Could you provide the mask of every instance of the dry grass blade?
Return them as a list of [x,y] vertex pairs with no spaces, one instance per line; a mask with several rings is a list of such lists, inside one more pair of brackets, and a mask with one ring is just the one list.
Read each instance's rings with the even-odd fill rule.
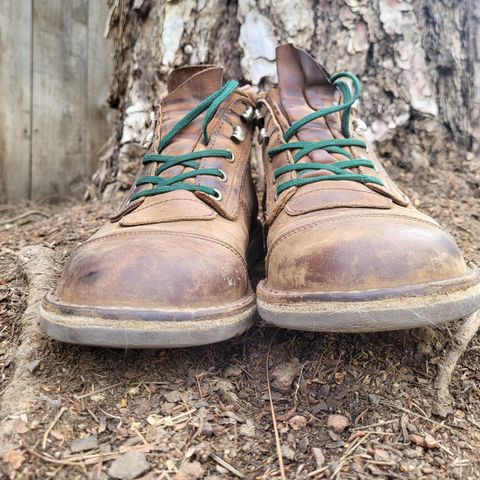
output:
[[67,409],[66,407],[62,407],[55,417],[51,424],[49,426],[47,430],[46,430],[42,440],[42,447],[45,451],[45,449],[47,445],[48,437],[50,433],[63,414],[66,410]]
[[276,446],[278,460],[279,464],[280,472],[282,480],[286,480],[285,469],[284,470],[283,457],[281,447],[281,443],[279,434],[277,424],[274,405],[272,396],[270,379],[269,374],[269,363],[271,346],[275,335],[273,335],[269,345],[266,357],[266,373],[267,387],[270,406]]
[[0,226],[10,224],[29,217],[33,215],[38,215],[48,219],[49,215],[41,211],[36,210],[32,210],[20,214],[10,218],[0,220]]
[[213,453],[210,453],[209,456],[217,463],[222,467],[224,468],[237,477],[242,479],[245,478],[245,475],[227,462],[220,457]]
[[123,384],[125,382],[117,382],[117,383],[104,387],[94,391],[88,392],[84,394],[80,395],[75,395],[74,398],[78,400],[83,399],[96,394],[103,392],[112,388],[114,388]]

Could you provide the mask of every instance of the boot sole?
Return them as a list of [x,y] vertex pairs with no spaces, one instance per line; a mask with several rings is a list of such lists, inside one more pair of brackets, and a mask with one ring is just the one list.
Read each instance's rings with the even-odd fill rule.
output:
[[264,280],[257,286],[257,303],[258,313],[266,322],[282,328],[307,331],[330,332],[375,332],[408,329],[436,325],[462,318],[480,309],[480,271],[472,266],[469,274],[462,278],[449,281],[411,286],[400,289],[389,289],[359,292],[311,293],[301,295],[292,293],[273,292],[267,289]]
[[52,294],[48,294],[40,308],[41,326],[47,335],[61,342],[91,346],[118,348],[175,348],[205,345],[223,341],[239,335],[251,326],[255,312],[255,296],[253,293],[239,301],[219,308],[179,310],[144,310],[85,307],[61,304],[55,301]]

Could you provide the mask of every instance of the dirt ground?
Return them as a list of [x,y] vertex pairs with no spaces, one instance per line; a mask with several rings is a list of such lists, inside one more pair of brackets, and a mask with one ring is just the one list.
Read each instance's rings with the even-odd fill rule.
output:
[[[385,334],[315,334],[280,330],[263,325],[260,320],[243,336],[221,344],[199,348],[163,351],[131,351],[87,348],[61,344],[43,337],[33,350],[28,368],[31,391],[18,388],[11,382],[19,363],[17,354],[22,336],[20,319],[26,307],[28,286],[17,267],[18,253],[23,246],[39,244],[54,248],[60,265],[68,253],[102,224],[111,206],[96,202],[84,203],[57,197],[57,205],[46,202],[0,206],[0,394],[18,395],[19,406],[27,396],[33,396],[33,404],[25,411],[1,410],[0,427],[6,432],[0,451],[3,459],[0,470],[6,479],[42,478],[74,479],[131,478],[136,474],[145,479],[259,479],[280,478],[268,389],[267,368],[287,479],[326,478],[359,479],[372,478],[441,479],[480,479],[480,339],[477,335],[455,371],[451,388],[454,400],[453,413],[445,419],[432,415],[436,369],[459,323],[437,328]],[[421,209],[431,214],[453,233],[468,259],[480,265],[480,164],[462,158],[456,163],[413,172],[390,167],[393,176]]]

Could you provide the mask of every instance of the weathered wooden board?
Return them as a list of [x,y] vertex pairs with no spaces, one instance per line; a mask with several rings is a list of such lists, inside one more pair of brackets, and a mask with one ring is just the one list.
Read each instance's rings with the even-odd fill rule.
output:
[[75,190],[76,183],[80,186],[87,172],[86,164],[87,140],[88,28],[88,0],[71,0],[67,2],[60,2],[56,0],[42,0],[33,2],[33,77],[32,96],[33,100],[32,139],[32,198],[38,198],[57,193],[69,193]]
[[88,75],[87,114],[89,123],[92,127],[87,129],[88,135],[88,166],[88,175],[92,174],[98,166],[98,152],[112,133],[112,123],[110,117],[111,112],[106,102],[112,70],[111,45],[104,37],[105,26],[109,8],[106,0],[89,0],[88,29],[89,33],[88,40]]
[[97,153],[111,134],[110,111],[106,103],[111,73],[111,44],[103,37],[108,13],[107,1],[102,0],[6,0],[0,9],[0,202],[24,198],[37,199],[56,194],[82,194],[85,182],[96,167]]
[[15,0],[2,3],[0,10],[0,202],[22,198],[28,198],[30,193],[31,117],[32,27],[32,0]]

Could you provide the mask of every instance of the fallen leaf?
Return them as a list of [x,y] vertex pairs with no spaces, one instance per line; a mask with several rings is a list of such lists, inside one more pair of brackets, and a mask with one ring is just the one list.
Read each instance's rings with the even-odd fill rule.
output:
[[289,424],[293,430],[298,431],[306,427],[307,423],[307,419],[304,417],[300,415],[296,415],[289,420]]
[[199,462],[185,462],[180,468],[174,477],[173,476],[174,480],[197,480],[203,477],[204,471]]
[[3,461],[7,464],[9,465],[10,469],[15,471],[18,470],[25,460],[25,457],[23,453],[19,450],[12,449],[7,451],[6,451],[3,456]]
[[334,432],[339,433],[340,433],[346,429],[351,424],[350,420],[346,417],[342,415],[336,414],[329,415],[327,419],[327,427],[331,428]]

